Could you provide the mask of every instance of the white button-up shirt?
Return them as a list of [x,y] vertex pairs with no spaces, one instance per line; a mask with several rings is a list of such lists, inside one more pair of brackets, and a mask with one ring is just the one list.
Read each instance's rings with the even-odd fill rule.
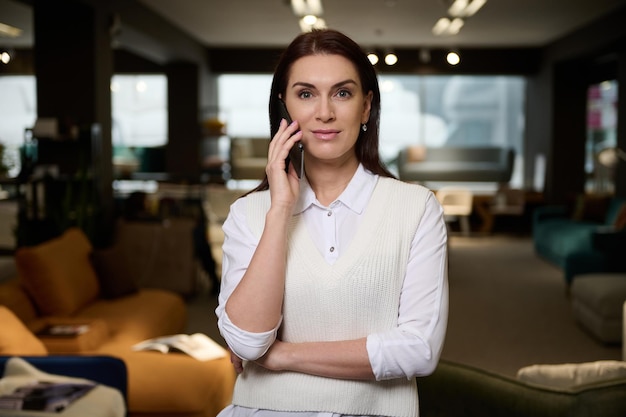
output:
[[[410,378],[431,373],[436,366],[444,342],[448,308],[447,257],[447,235],[442,209],[432,192],[426,202],[425,210],[411,245],[409,260],[400,298],[397,327],[388,331],[368,335],[366,344],[369,360],[376,379],[381,380],[401,377]],[[350,244],[361,221],[376,184],[378,177],[365,169],[360,165],[352,180],[342,194],[328,206],[320,204],[304,176],[301,182],[300,197],[293,214],[301,214],[308,230],[318,250],[329,264],[333,264]],[[241,357],[258,357],[268,350],[274,341],[280,324],[271,331],[260,333],[250,333],[239,328],[231,322],[225,310],[226,301],[243,277],[258,243],[258,238],[248,229],[246,219],[246,199],[238,199],[231,207],[230,213],[223,226],[225,237],[223,248],[222,280],[218,306],[216,310],[220,332],[233,352]],[[248,416],[253,410],[230,405],[223,413]],[[282,417],[292,414],[302,417],[303,413],[263,412]],[[318,416],[329,413],[313,413]]]

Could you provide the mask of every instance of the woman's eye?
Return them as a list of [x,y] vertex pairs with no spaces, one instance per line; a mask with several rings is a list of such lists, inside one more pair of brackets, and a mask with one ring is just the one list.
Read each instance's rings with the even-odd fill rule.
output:
[[351,96],[351,92],[347,90],[340,90],[337,92],[337,96],[341,98],[347,98]]
[[306,99],[311,97],[312,96],[311,92],[307,91],[302,91],[301,93],[300,91],[299,97],[302,98]]

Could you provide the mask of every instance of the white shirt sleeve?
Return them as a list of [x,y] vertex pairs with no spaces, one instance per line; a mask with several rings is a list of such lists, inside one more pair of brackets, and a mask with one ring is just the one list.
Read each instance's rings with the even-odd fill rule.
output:
[[232,323],[225,310],[225,306],[228,299],[241,280],[244,275],[256,248],[258,241],[249,229],[245,215],[246,209],[246,198],[240,198],[232,205],[229,214],[222,227],[224,234],[221,287],[216,312],[218,319],[218,327],[222,336],[231,350],[239,357],[246,360],[255,360],[264,355],[275,340],[281,321],[276,328],[264,333],[253,333],[242,330]]
[[372,369],[377,380],[381,380],[402,377],[410,378],[430,374],[436,367],[442,349],[446,331],[448,310],[447,253],[447,232],[442,209],[432,193],[426,202],[426,208],[411,246],[408,266],[402,289],[399,307],[398,327],[389,331],[369,335],[367,339],[367,349]]

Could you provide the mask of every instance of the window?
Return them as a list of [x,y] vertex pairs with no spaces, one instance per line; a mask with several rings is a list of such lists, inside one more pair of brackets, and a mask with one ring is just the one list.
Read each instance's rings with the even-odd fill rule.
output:
[[25,128],[32,128],[36,120],[37,114],[36,89],[36,80],[34,76],[1,76],[0,81],[0,111],[3,121],[0,125],[0,143],[5,147],[0,164],[8,169],[8,177],[16,177],[21,168],[19,150],[24,142]]
[[603,192],[612,193],[614,189],[614,174],[616,159],[615,151],[617,144],[617,100],[618,84],[616,80],[611,80],[589,86],[587,104],[587,134],[586,149],[585,170],[587,177],[586,190],[590,192]]
[[165,162],[163,148],[168,139],[167,79],[165,75],[114,75],[111,82],[112,102],[112,135],[113,157],[113,170],[115,178],[125,178],[131,176],[134,171],[163,171]]
[[[381,158],[393,169],[394,160],[401,148],[413,144],[422,144],[433,147],[450,146],[508,146],[515,149],[517,157],[511,186],[522,186],[524,115],[524,96],[525,82],[523,77],[509,76],[427,76],[405,75],[380,75],[381,105],[380,148]],[[229,137],[269,137],[268,98],[272,79],[271,75],[229,75],[218,76],[219,116],[226,124]]]
[[165,145],[167,141],[167,80],[165,75],[114,75],[111,83],[112,99],[112,140],[114,146],[135,147],[153,147]]

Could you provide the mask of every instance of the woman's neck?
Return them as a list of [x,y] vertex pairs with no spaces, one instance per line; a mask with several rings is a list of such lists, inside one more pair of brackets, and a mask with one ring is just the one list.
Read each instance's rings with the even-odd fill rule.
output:
[[354,160],[339,166],[334,166],[323,164],[317,165],[306,171],[307,175],[307,179],[318,200],[322,205],[327,206],[337,199],[346,188],[354,176],[359,164],[355,158]]

